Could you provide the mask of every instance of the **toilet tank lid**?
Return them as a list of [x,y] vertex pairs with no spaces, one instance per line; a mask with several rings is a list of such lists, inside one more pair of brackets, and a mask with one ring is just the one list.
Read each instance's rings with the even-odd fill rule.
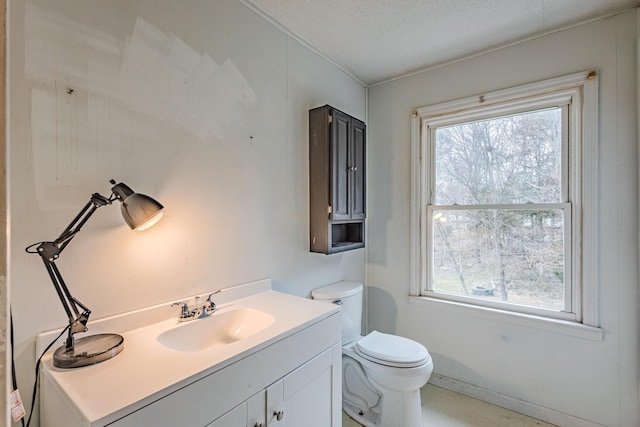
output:
[[354,281],[340,281],[311,291],[311,295],[313,299],[327,300],[345,298],[362,292],[363,288],[362,283]]

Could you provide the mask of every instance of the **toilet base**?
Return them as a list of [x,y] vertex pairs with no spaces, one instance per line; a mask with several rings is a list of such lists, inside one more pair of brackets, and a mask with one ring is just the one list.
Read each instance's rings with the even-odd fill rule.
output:
[[426,384],[433,370],[433,366],[431,360],[426,364],[410,368],[400,368],[377,364],[360,356],[354,349],[354,343],[343,346],[343,397],[342,402],[343,410],[352,418],[366,427],[423,427],[420,388]]
[[395,392],[387,389],[383,394],[382,409],[381,414],[373,410],[362,410],[354,406],[350,403],[344,400],[342,405],[345,413],[365,427],[423,427],[421,399],[419,390],[404,392]]
[[343,401],[342,407],[345,413],[353,419],[365,427],[379,427],[380,415],[373,411],[369,410],[365,411],[360,409],[345,401]]

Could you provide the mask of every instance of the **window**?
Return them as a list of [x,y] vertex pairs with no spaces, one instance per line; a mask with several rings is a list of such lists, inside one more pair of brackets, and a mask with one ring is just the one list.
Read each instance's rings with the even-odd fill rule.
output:
[[592,71],[563,77],[470,98],[422,108],[414,112],[413,151],[413,232],[414,280],[411,294],[452,302],[597,326],[596,301],[595,215],[597,115],[597,74]]

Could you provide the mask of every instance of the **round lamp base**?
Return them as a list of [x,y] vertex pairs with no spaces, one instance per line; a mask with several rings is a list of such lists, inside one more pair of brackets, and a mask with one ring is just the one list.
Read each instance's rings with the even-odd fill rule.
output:
[[87,366],[99,363],[114,357],[122,351],[124,347],[124,339],[121,335],[115,334],[98,334],[77,339],[75,339],[74,348],[68,351],[64,345],[56,349],[53,358],[53,363],[55,367],[62,368],[74,368]]

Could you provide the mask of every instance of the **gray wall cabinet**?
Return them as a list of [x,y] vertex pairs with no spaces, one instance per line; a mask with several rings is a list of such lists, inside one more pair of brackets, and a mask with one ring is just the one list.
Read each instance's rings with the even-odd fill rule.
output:
[[364,247],[364,223],[366,215],[365,197],[366,183],[366,127],[365,123],[328,105],[309,110],[309,158],[310,190],[310,251],[328,254]]

